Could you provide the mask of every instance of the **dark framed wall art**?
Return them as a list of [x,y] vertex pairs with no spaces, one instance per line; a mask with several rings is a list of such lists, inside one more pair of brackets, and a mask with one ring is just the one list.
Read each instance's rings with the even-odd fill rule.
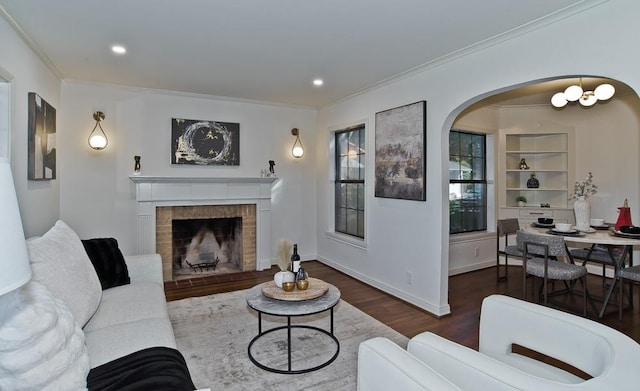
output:
[[30,92],[28,95],[28,180],[50,180],[56,178],[56,110],[36,93]]
[[426,199],[425,183],[426,161],[426,101],[421,101],[376,113],[375,118],[375,197],[422,201]]
[[171,164],[206,165],[222,165],[239,166],[239,123],[193,120],[172,118],[172,147]]

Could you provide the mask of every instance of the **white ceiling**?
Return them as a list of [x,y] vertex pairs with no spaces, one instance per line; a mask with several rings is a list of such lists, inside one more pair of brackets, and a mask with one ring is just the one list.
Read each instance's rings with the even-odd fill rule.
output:
[[[599,0],[546,0],[524,1],[502,0],[286,0],[110,0],[0,0],[0,12],[19,27],[63,78],[316,107],[322,106],[439,59],[521,28],[533,28],[538,23],[565,16],[596,4]],[[122,56],[114,56],[109,48],[116,43],[126,46],[129,52]],[[317,77],[323,78],[326,84],[318,89],[310,83]]]

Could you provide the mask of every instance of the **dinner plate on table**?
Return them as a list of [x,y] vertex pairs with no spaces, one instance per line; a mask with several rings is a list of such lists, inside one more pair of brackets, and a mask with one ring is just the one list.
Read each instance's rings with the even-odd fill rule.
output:
[[580,236],[584,236],[585,234],[575,229],[573,229],[569,231],[559,231],[554,228],[546,232],[549,234],[565,236],[572,236],[576,237]]
[[623,237],[628,238],[640,239],[640,234],[625,233],[620,231],[613,229],[613,232],[615,236]]
[[580,232],[589,233],[593,233],[597,232],[595,228],[589,228],[586,230],[580,230]]
[[546,224],[536,222],[532,222],[531,224],[533,227],[542,228],[552,228],[554,227],[554,223]]
[[596,230],[607,230],[611,227],[607,224],[604,224],[599,226],[591,225],[590,227]]

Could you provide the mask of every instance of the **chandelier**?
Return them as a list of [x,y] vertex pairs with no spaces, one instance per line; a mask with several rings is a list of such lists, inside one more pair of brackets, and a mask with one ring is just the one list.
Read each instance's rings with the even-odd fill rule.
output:
[[579,85],[572,85],[566,88],[563,92],[559,92],[553,95],[551,99],[551,104],[555,107],[560,108],[566,106],[570,102],[578,101],[583,106],[589,107],[592,106],[600,100],[608,100],[614,95],[615,89],[611,84],[605,83],[598,86],[592,91],[583,90],[582,85],[582,78],[580,78]]

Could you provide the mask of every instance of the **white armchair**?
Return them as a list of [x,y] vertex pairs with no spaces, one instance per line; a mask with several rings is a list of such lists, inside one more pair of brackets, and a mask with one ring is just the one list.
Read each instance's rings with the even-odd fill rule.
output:
[[[422,379],[417,373],[425,369],[430,375],[434,372],[447,380],[460,390],[599,390],[636,390],[640,381],[640,372],[636,369],[640,361],[640,345],[625,335],[600,323],[546,307],[501,295],[493,295],[484,299],[481,312],[479,352],[465,347],[428,332],[420,334],[410,340],[406,351],[389,341],[382,344],[378,338],[361,343],[358,361],[358,391],[385,390],[384,384],[406,384],[408,378],[418,386],[406,389],[419,390],[448,390],[452,388],[435,386],[429,378]],[[564,370],[512,351],[514,343],[566,363],[590,375],[591,379],[585,380]],[[376,349],[376,354],[363,353],[369,349]]]

